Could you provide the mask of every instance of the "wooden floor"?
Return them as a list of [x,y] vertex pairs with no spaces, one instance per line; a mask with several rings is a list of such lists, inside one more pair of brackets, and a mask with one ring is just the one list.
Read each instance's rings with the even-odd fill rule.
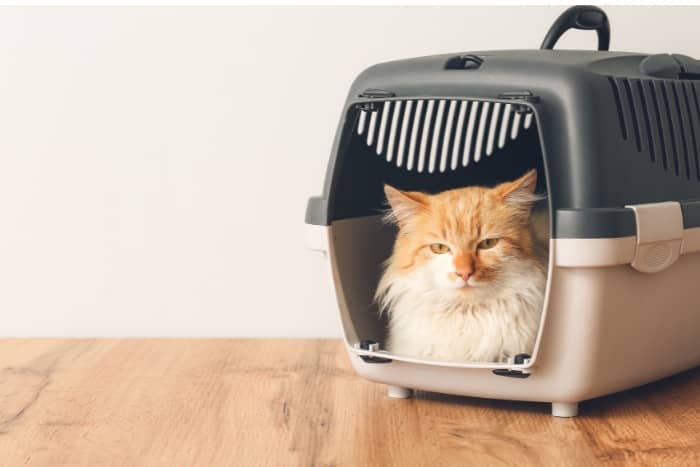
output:
[[81,465],[246,466],[269,465],[380,465],[555,465],[700,465],[700,369],[631,391],[583,403],[578,419],[551,418],[548,405],[452,397],[423,393],[413,400],[388,400],[383,387],[356,377],[338,340],[151,340],[0,340],[0,465]]

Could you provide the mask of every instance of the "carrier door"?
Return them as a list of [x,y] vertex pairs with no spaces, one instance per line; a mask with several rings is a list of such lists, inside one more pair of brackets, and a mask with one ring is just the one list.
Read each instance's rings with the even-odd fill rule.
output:
[[[526,92],[512,92],[493,100],[462,98],[368,98],[348,106],[328,204],[330,221],[328,240],[329,257],[347,345],[350,352],[370,364],[389,364],[393,361],[408,361],[422,364],[491,369],[498,375],[519,378],[527,377],[535,361],[542,331],[541,323],[536,345],[529,353],[514,356],[507,362],[446,362],[405,355],[393,355],[385,350],[386,313],[379,312],[374,296],[384,263],[390,255],[397,230],[381,220],[387,207],[383,186],[389,184],[400,189],[436,193],[450,189],[475,185],[490,186],[516,179],[532,168],[539,172],[537,192],[546,196],[547,181],[536,115],[536,97]],[[550,216],[546,200],[544,205],[545,218]],[[542,322],[546,311],[546,293]],[[544,236],[549,237],[549,230],[545,228]]]

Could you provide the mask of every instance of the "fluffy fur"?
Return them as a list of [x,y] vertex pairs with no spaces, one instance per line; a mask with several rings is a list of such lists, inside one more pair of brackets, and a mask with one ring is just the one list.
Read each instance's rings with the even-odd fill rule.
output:
[[[387,185],[385,189],[391,209],[389,220],[399,225],[399,233],[376,294],[381,309],[389,313],[389,330],[387,349],[396,354],[447,361],[476,362],[503,361],[519,353],[532,353],[539,326],[546,280],[544,248],[539,248],[537,233],[546,230],[546,225],[533,226],[531,221],[537,219],[537,224],[547,223],[547,214],[531,215],[535,200],[536,171],[530,171],[519,179],[493,188],[469,187],[431,195],[415,192],[403,192]],[[447,245],[449,252],[439,254],[430,250],[433,244]],[[499,239],[492,248],[478,248],[483,239]]]

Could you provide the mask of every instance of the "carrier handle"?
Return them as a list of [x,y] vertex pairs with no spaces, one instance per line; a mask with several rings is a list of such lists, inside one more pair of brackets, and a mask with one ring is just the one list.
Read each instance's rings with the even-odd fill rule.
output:
[[603,10],[595,6],[588,6],[581,5],[571,7],[566,10],[557,18],[548,31],[540,48],[543,49],[552,49],[560,37],[569,29],[596,30],[598,38],[598,50],[605,51],[609,50],[610,36],[610,24],[606,14]]

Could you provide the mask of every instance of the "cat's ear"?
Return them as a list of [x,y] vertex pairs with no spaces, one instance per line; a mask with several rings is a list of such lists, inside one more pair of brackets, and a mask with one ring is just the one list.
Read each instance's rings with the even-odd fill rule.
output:
[[389,185],[384,184],[384,190],[388,202],[391,208],[391,212],[388,217],[391,221],[395,222],[401,226],[405,225],[408,220],[427,207],[428,201],[428,195],[418,192],[408,192],[399,190]]
[[519,178],[513,181],[500,184],[495,188],[506,203],[528,208],[539,198],[534,194],[537,183],[537,171],[532,169]]

